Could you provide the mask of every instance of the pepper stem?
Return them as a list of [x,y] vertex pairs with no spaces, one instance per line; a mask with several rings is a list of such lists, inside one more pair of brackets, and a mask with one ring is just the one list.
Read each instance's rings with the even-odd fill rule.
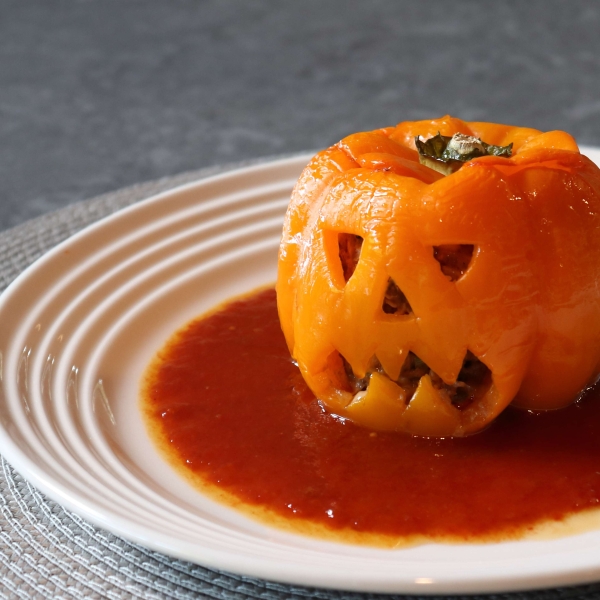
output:
[[415,137],[415,144],[418,151],[420,163],[445,175],[449,175],[460,169],[465,162],[481,156],[490,155],[508,157],[512,155],[512,143],[506,146],[496,146],[488,144],[473,136],[457,133],[452,136],[443,136],[439,131],[437,135],[426,140],[422,140],[420,135]]

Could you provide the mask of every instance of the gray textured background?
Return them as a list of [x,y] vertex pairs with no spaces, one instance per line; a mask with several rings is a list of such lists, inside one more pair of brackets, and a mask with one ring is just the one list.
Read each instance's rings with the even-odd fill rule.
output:
[[352,131],[393,124],[401,120],[434,117],[448,112],[466,119],[489,120],[527,125],[545,130],[559,128],[572,132],[581,143],[600,145],[600,3],[589,0],[427,0],[162,0],[0,0],[0,230],[67,204],[140,181],[221,163],[326,146]]

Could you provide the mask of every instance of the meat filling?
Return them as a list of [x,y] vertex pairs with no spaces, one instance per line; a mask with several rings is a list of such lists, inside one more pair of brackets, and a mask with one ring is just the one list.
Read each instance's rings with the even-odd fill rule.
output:
[[415,393],[421,378],[425,375],[431,373],[431,371],[426,363],[420,359],[417,355],[410,351],[402,367],[398,381],[399,385],[406,391],[406,402],[408,403]]
[[463,365],[454,386],[445,386],[447,392],[452,403],[459,408],[465,408],[474,402],[482,398],[490,387],[492,382],[491,370],[474,355],[468,351],[463,362]]
[[384,373],[383,369],[379,361],[376,357],[372,357],[365,376],[361,378],[356,377],[351,366],[343,356],[341,356],[347,378],[351,389],[355,394],[361,391],[365,391],[368,386],[371,373],[376,372]]

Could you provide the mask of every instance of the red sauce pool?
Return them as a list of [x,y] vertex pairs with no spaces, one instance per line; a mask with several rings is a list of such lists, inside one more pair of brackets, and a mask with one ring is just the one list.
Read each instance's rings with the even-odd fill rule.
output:
[[598,506],[600,495],[600,401],[598,388],[590,390],[581,401],[563,410],[535,414],[508,408],[485,432],[464,439],[427,439],[389,433],[374,433],[326,413],[307,388],[291,360],[278,321],[274,290],[266,290],[229,304],[214,314],[191,322],[171,339],[148,371],[142,406],[154,437],[172,463],[207,486],[215,486],[245,506],[257,508],[302,530],[302,524],[313,523],[324,531],[383,538],[476,541],[517,537],[541,521],[559,521],[571,514]]

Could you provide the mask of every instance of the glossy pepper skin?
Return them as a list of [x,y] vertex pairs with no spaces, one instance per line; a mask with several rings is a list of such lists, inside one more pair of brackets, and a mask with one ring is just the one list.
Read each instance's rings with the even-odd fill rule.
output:
[[[488,123],[466,122],[447,116],[437,120],[401,123],[395,127],[351,135],[314,157],[298,180],[287,212],[280,249],[277,288],[280,322],[291,352],[310,388],[330,411],[371,429],[401,431],[424,436],[464,436],[484,429],[510,403],[529,409],[555,409],[568,405],[598,376],[600,365],[600,169],[580,153],[573,138],[560,130],[545,133],[532,129]],[[500,146],[514,144],[511,158],[485,156],[468,161],[456,172],[446,177],[420,164],[414,143],[415,136],[430,138],[440,132],[447,137],[460,132]],[[454,405],[439,384],[455,385],[468,350],[492,373],[478,397],[467,406]],[[434,249],[456,245],[472,247],[472,257],[463,276],[451,281],[442,271]],[[340,233],[363,238],[359,260],[351,277],[346,282],[340,257]],[[412,398],[398,379],[410,351],[432,371],[421,378]],[[399,287],[410,305],[410,314],[387,314],[382,308],[390,279]],[[350,376],[366,380],[366,389],[358,394],[350,383]]]

